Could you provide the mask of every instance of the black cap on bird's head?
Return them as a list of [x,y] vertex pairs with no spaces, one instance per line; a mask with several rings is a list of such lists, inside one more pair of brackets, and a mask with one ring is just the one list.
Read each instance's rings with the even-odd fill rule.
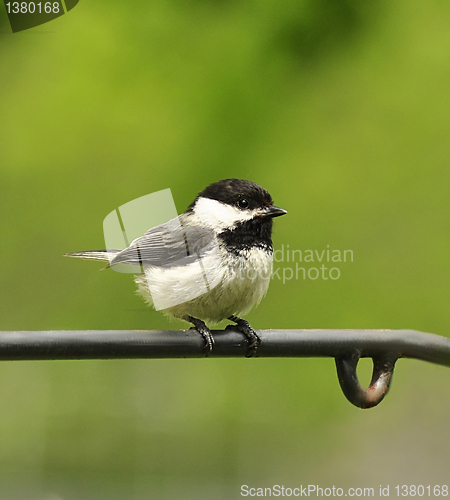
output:
[[286,214],[286,210],[280,208],[273,205],[272,197],[266,190],[256,183],[246,180],[232,178],[219,181],[212,184],[199,193],[196,199],[189,207],[191,210],[199,198],[205,198],[217,201],[236,208],[241,211],[254,211],[255,217],[274,217]]

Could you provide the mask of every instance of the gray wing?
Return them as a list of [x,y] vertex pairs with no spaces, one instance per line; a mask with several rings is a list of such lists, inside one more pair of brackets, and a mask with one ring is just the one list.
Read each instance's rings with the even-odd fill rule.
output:
[[116,255],[110,262],[110,267],[119,264],[132,264],[140,266],[144,265],[161,266],[169,266],[182,263],[180,261],[184,258],[183,265],[198,258],[207,248],[211,248],[211,245],[217,244],[215,236],[213,231],[204,227],[187,225],[182,223],[187,220],[181,216],[170,221],[150,229],[143,236],[136,239],[125,249]]

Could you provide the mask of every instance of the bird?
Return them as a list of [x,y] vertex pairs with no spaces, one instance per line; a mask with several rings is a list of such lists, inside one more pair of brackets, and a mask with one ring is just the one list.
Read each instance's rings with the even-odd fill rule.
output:
[[213,351],[214,339],[207,324],[216,324],[226,319],[235,323],[226,328],[236,328],[248,338],[246,357],[255,356],[262,339],[243,317],[264,298],[269,286],[273,263],[273,245],[272,241],[273,219],[286,214],[286,210],[274,205],[270,193],[259,185],[249,180],[231,178],[212,183],[199,193],[184,213],[169,221],[149,229],[146,233],[132,241],[126,249],[84,251],[65,254],[65,256],[107,262],[105,269],[121,264],[136,266],[142,271],[135,276],[138,292],[149,305],[169,316],[181,319],[191,324],[203,338],[206,356]]

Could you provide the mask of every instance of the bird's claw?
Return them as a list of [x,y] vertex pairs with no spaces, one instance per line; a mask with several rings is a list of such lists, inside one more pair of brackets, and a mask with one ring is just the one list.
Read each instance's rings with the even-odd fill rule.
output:
[[235,322],[237,325],[227,325],[226,329],[238,329],[240,332],[245,334],[248,340],[247,350],[246,357],[253,357],[256,353],[258,348],[262,343],[261,339],[256,332],[250,325],[246,320],[233,316],[227,318]]
[[205,356],[208,357],[212,353],[214,346],[214,339],[209,329],[204,322],[195,318],[190,317],[188,321],[192,322],[195,326],[191,327],[190,330],[196,330],[203,338],[205,343],[204,348],[205,352]]

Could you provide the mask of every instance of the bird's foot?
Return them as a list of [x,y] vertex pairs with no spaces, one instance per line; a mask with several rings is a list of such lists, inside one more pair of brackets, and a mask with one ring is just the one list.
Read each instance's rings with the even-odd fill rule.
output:
[[248,343],[246,357],[253,357],[256,353],[259,346],[261,345],[262,341],[258,334],[256,332],[250,325],[247,320],[242,319],[236,316],[231,316],[227,319],[236,323],[236,325],[227,325],[226,329],[237,329],[246,335],[248,339]]
[[212,353],[214,345],[214,339],[212,335],[210,330],[202,320],[195,318],[191,316],[187,316],[186,320],[195,326],[190,329],[196,329],[202,336],[205,342],[204,348],[206,352],[205,351],[205,356],[209,356]]

